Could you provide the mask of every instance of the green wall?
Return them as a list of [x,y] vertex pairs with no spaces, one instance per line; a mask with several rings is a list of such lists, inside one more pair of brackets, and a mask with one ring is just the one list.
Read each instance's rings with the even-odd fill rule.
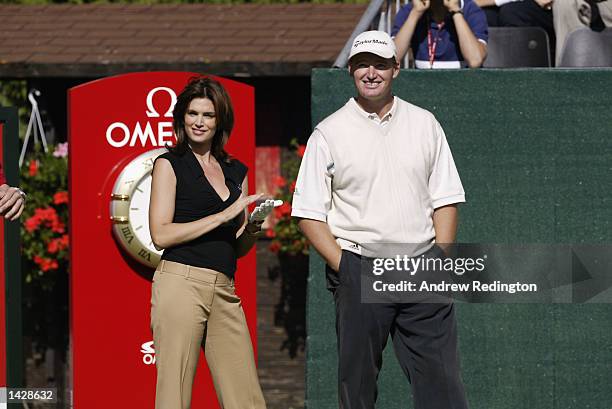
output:
[[[395,95],[433,112],[444,128],[466,191],[467,203],[461,206],[458,241],[468,243],[612,243],[612,70],[544,70],[520,70],[402,71],[394,84]],[[458,315],[463,376],[471,409],[612,409],[612,304],[463,304],[458,306]],[[312,409],[337,408],[336,345],[332,296],[325,290],[324,267],[320,257],[311,257],[308,297],[307,408]],[[346,70],[317,69],[312,74],[312,112],[313,126],[354,96],[352,80]],[[412,408],[409,386],[397,364],[391,348],[387,348],[379,384],[378,409]]]

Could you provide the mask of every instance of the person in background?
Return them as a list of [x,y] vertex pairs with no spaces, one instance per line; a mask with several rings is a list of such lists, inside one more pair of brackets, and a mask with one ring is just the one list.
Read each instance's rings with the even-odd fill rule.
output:
[[557,0],[553,5],[552,14],[553,12],[554,28],[557,36],[556,51],[556,66],[560,64],[562,50],[568,34],[579,28],[587,27],[597,31],[601,31],[606,27],[612,27],[612,0]]
[[410,49],[413,54],[416,68],[460,68],[466,66],[472,68],[481,67],[487,55],[488,28],[484,12],[471,0],[413,0],[412,4],[408,4],[402,7],[396,16],[391,34],[394,38],[397,48],[398,59],[401,61]]
[[12,221],[17,220],[23,212],[25,206],[26,196],[25,192],[18,188],[9,186],[6,182],[6,180],[0,164],[0,216],[2,216],[6,219]]

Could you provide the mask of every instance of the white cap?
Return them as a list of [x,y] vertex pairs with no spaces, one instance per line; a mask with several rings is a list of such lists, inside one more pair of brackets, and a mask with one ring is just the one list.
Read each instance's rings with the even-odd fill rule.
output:
[[350,59],[355,55],[361,53],[371,53],[384,58],[396,58],[396,47],[394,42],[387,32],[374,30],[372,31],[367,31],[360,34],[356,37],[351,47],[349,58]]

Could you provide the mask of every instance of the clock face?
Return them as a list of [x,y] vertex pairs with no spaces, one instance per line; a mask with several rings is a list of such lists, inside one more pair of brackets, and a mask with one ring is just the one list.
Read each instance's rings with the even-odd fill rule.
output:
[[150,234],[148,219],[149,205],[151,186],[151,174],[155,158],[168,150],[162,148],[145,152],[134,159],[122,170],[115,183],[111,197],[110,208],[110,214],[113,225],[113,233],[124,250],[136,260],[148,266],[155,268],[160,260],[162,252],[154,247]]
[[150,172],[138,182],[130,199],[129,206],[129,220],[137,239],[147,247],[152,252],[161,254],[161,252],[156,250],[152,241],[149,228],[149,220],[148,216],[152,178]]

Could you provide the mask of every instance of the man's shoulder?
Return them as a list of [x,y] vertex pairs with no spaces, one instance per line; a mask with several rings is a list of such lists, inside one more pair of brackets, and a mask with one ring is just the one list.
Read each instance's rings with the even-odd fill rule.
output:
[[398,105],[397,107],[399,115],[408,115],[414,118],[421,120],[425,120],[436,121],[435,117],[433,113],[426,109],[413,104],[398,97],[397,100]]
[[353,110],[351,106],[351,102],[350,100],[340,108],[325,118],[314,127],[324,132],[325,129],[331,126],[340,125],[345,125],[349,123]]
[[469,25],[473,24],[486,17],[484,11],[472,0],[463,0],[463,6],[462,8],[464,17],[468,22]]
[[470,11],[474,9],[479,8],[477,4],[472,0],[462,0],[461,3],[462,3],[462,7],[461,7],[464,11],[466,10],[470,10]]

